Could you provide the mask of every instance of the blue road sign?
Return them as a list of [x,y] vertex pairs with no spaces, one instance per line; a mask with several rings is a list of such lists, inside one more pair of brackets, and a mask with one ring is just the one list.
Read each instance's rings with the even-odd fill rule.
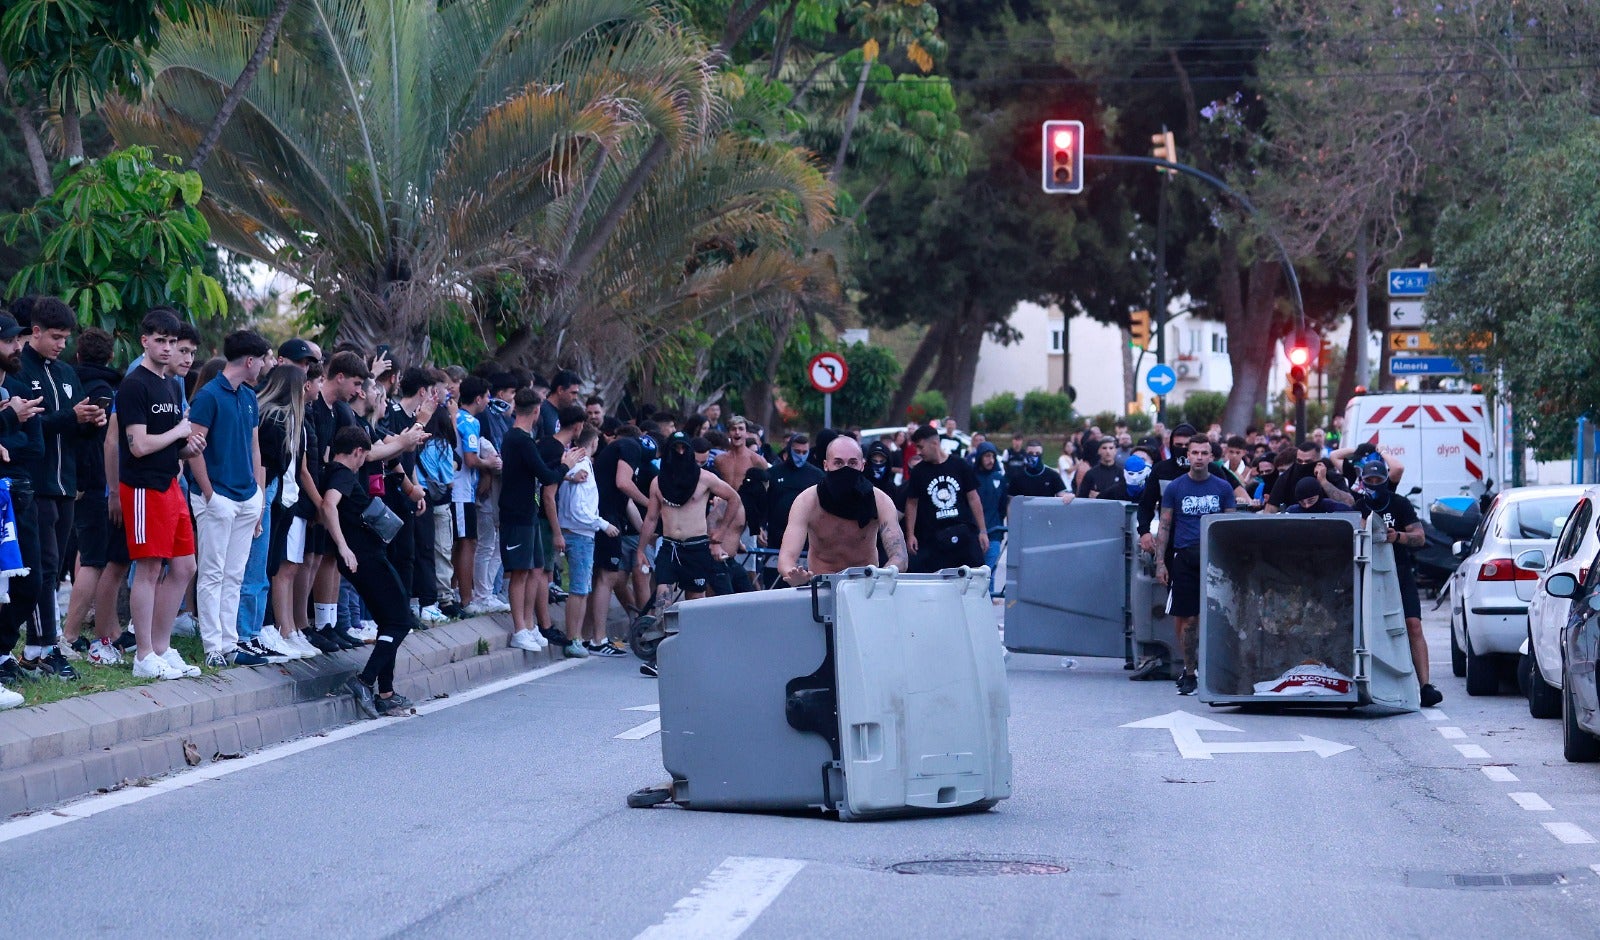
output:
[[1430,286],[1433,273],[1431,269],[1389,269],[1387,282],[1388,294],[1391,298],[1398,297],[1421,297],[1426,295]]
[[1397,356],[1390,359],[1390,370],[1393,375],[1459,375],[1465,371],[1482,372],[1484,368],[1483,356],[1468,356],[1468,370],[1463,370],[1462,365],[1455,358],[1448,356]]
[[1146,385],[1151,392],[1158,395],[1165,396],[1173,390],[1177,381],[1177,374],[1173,368],[1165,364],[1157,364],[1148,371],[1146,378]]

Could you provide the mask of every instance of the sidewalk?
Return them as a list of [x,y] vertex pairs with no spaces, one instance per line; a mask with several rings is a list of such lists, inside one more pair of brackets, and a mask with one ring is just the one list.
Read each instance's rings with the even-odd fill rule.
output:
[[[276,665],[232,668],[213,676],[106,691],[52,703],[0,712],[0,818],[36,810],[64,800],[122,786],[136,786],[151,777],[323,731],[361,718],[343,684],[366,664],[367,650],[354,650]],[[412,632],[405,640],[396,664],[395,690],[419,703],[549,664],[562,658],[554,648],[536,654],[509,647],[510,614],[497,614]]]

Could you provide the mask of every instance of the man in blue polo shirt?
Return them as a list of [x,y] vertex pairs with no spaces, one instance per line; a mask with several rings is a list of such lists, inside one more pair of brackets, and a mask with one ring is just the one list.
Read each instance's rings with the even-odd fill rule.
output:
[[205,437],[204,453],[189,461],[196,486],[190,497],[201,550],[196,587],[199,626],[208,666],[261,665],[271,660],[250,645],[241,645],[237,625],[242,580],[263,512],[264,490],[258,435],[258,408],[255,393],[247,383],[258,376],[260,363],[271,351],[266,339],[251,331],[238,331],[225,338],[223,351],[227,364],[219,375],[196,393],[188,415],[195,434]]

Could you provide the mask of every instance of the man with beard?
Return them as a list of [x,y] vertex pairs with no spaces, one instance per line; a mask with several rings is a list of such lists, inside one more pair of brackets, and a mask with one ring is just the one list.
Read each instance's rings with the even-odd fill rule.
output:
[[[1163,491],[1170,482],[1186,475],[1188,471],[1187,444],[1196,434],[1195,427],[1186,423],[1177,426],[1171,431],[1169,452],[1172,456],[1156,463],[1152,469],[1140,502],[1137,520],[1137,530],[1140,534],[1140,548],[1149,553],[1154,550],[1156,540],[1149,530],[1160,506]],[[1208,471],[1212,476],[1219,477],[1233,486],[1236,505],[1255,505],[1237,479],[1220,463],[1213,459]],[[1207,441],[1207,453],[1211,452],[1209,441]]]
[[[700,467],[689,439],[681,433],[674,433],[665,444],[660,472],[651,484],[649,504],[641,529],[643,534],[635,558],[635,569],[647,568],[645,543],[654,535],[658,521],[662,529],[662,540],[656,556],[658,589],[676,583],[688,600],[704,597],[727,554],[722,546],[743,527],[744,516],[737,492],[714,473]],[[727,501],[730,507],[713,538],[708,529],[708,501],[713,497]]]
[[925,426],[912,435],[912,442],[923,459],[912,470],[907,486],[906,507],[906,528],[910,534],[909,547],[914,557],[913,570],[928,573],[961,566],[976,568],[982,565],[989,541],[976,481],[970,466],[958,456],[953,458],[944,452],[939,431]]
[[[829,445],[824,462],[825,480],[801,493],[792,506],[777,565],[788,583],[797,586],[808,583],[814,575],[836,573],[852,567],[872,566],[878,564],[880,543],[888,565],[904,571],[908,562],[906,544],[892,499],[865,478],[866,463],[858,443],[851,437],[839,436]],[[800,565],[800,555],[809,543],[807,565]]]
[[1386,525],[1384,539],[1394,545],[1395,563],[1403,609],[1414,666],[1420,686],[1420,700],[1423,707],[1433,707],[1442,702],[1442,694],[1430,683],[1429,652],[1422,625],[1420,602],[1415,577],[1412,550],[1425,544],[1424,528],[1415,509],[1408,499],[1395,495],[1390,479],[1390,468],[1382,456],[1372,455],[1360,467],[1360,481],[1367,492],[1358,505],[1365,517],[1377,513]]
[[1234,485],[1212,473],[1211,442],[1205,437],[1191,436],[1187,446],[1188,468],[1184,476],[1169,482],[1160,498],[1161,510],[1159,533],[1155,547],[1157,582],[1170,586],[1167,612],[1174,618],[1177,646],[1184,653],[1184,668],[1177,680],[1178,695],[1193,695],[1197,689],[1198,633],[1197,621],[1201,602],[1201,521],[1206,514],[1234,512],[1236,504]]

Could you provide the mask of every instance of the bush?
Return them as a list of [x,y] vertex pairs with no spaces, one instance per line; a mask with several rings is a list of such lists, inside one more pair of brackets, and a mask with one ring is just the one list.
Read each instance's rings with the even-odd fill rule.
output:
[[873,426],[888,408],[901,371],[899,363],[887,348],[856,343],[845,348],[833,342],[824,342],[793,344],[785,349],[781,370],[786,378],[800,378],[804,383],[783,384],[785,395],[790,405],[797,409],[806,425],[811,428],[822,428],[825,398],[804,379],[810,359],[820,352],[837,352],[846,360],[849,374],[844,386],[833,397],[833,424],[838,428],[854,425]]
[[1019,402],[1015,395],[1009,392],[1001,392],[975,407],[973,411],[973,421],[974,429],[990,434],[1004,431],[1016,421]]
[[919,393],[914,397],[905,417],[909,421],[924,423],[929,420],[940,420],[949,413],[948,401],[940,391],[930,389]]
[[1053,393],[1041,391],[1031,391],[1024,394],[1021,420],[1022,426],[1032,432],[1045,431],[1066,431],[1072,426],[1074,415],[1072,398],[1063,393]]
[[1148,433],[1153,426],[1153,420],[1150,414],[1146,412],[1139,412],[1126,416],[1130,434],[1137,439],[1140,435]]
[[1104,411],[1091,416],[1088,420],[1089,425],[1099,427],[1104,434],[1112,434],[1117,421],[1122,420],[1122,416],[1112,411]]
[[[1226,404],[1226,395],[1219,392],[1201,391],[1190,393],[1183,402],[1182,411],[1184,421],[1194,427],[1203,435],[1211,424],[1220,421]],[[1228,433],[1242,433],[1243,429],[1223,429]]]

